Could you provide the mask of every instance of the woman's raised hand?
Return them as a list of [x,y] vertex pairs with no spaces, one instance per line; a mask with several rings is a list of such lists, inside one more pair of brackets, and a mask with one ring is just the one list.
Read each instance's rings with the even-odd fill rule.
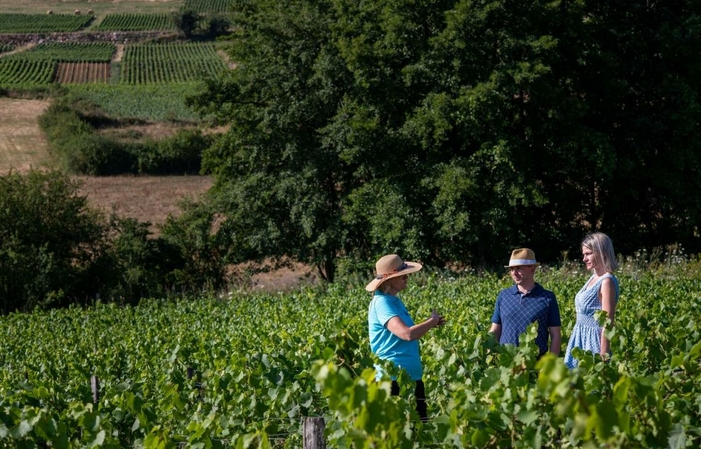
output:
[[442,326],[444,325],[446,321],[445,317],[441,315],[437,312],[435,308],[432,310],[432,314],[431,318],[435,320],[436,320],[436,326]]

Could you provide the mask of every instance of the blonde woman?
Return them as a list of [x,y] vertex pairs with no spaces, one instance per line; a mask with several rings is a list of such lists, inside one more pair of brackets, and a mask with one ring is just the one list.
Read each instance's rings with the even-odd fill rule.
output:
[[576,322],[571,336],[568,343],[564,361],[569,368],[575,368],[578,364],[578,360],[573,357],[572,352],[573,348],[580,348],[608,359],[611,352],[610,343],[604,334],[605,329],[600,326],[594,315],[599,310],[605,311],[613,326],[619,294],[619,283],[613,273],[618,267],[611,239],[603,233],[597,232],[586,236],[582,243],[582,254],[585,267],[593,273],[575,297],[575,304],[577,315]]
[[[367,291],[373,292],[373,297],[370,303],[368,313],[369,337],[372,352],[382,360],[389,360],[397,367],[407,372],[415,383],[416,409],[421,419],[425,421],[427,417],[427,410],[424,385],[422,379],[423,369],[419,352],[419,339],[432,329],[445,323],[445,318],[434,310],[431,317],[416,325],[397,294],[406,288],[409,274],[421,270],[423,265],[413,262],[404,262],[397,254],[383,256],[376,264],[376,277],[366,287]],[[400,390],[397,381],[392,378],[392,395],[398,395]]]

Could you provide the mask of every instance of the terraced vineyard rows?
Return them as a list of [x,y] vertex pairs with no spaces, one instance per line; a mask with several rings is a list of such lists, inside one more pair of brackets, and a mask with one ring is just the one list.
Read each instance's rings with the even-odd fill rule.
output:
[[41,85],[47,85],[52,82],[57,66],[53,61],[10,59],[0,59],[0,87],[29,88],[35,87]]
[[159,30],[172,30],[176,29],[174,22],[171,16],[167,14],[108,14],[103,20],[95,29],[97,31],[136,31]]
[[93,42],[85,43],[69,42],[67,43],[42,43],[35,47],[27,51],[8,56],[7,58],[13,59],[32,60],[51,60],[59,62],[109,62],[115,52],[116,48],[114,44],[107,42]]
[[214,45],[208,44],[184,43],[171,43],[167,44],[148,44],[127,46],[122,61],[121,83],[134,85],[141,84],[159,84],[191,82],[200,80],[205,77],[217,75],[226,69],[226,65],[216,52]]
[[92,20],[94,16],[82,15],[60,14],[28,14],[6,13],[0,13],[0,33],[36,33],[59,32],[70,32],[77,31],[87,26]]
[[181,8],[181,11],[193,11],[204,14],[211,13],[226,13],[230,12],[232,5],[232,0],[186,0]]
[[[413,317],[427,317],[434,306],[448,316],[448,324],[420,341],[431,421],[420,424],[413,411],[412,387],[403,389],[399,397],[389,397],[389,382],[374,382],[373,360],[367,339],[367,307],[369,298],[362,285],[349,289],[336,283],[327,290],[304,290],[284,295],[233,295],[194,301],[144,301],[136,309],[99,304],[94,307],[12,315],[0,319],[0,367],[0,448],[41,446],[64,447],[195,447],[269,447],[302,448],[301,425],[303,416],[324,416],[329,447],[425,448],[520,447],[692,448],[701,445],[701,318],[701,271],[698,262],[666,271],[625,269],[620,275],[622,289],[613,341],[614,355],[609,363],[582,354],[581,368],[569,372],[560,358],[547,357],[538,362],[533,330],[522,336],[522,347],[496,346],[486,332],[498,289],[510,283],[507,277],[471,276],[455,279],[417,274],[403,297]],[[573,297],[588,274],[563,270],[540,273],[539,278],[561,301],[564,344],[574,323]],[[99,378],[100,398],[95,404],[91,390],[91,375]]]

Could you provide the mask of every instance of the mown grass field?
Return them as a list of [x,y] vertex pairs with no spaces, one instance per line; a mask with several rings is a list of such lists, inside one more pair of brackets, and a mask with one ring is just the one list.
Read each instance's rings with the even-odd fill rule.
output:
[[120,0],[108,1],[68,0],[63,1],[49,0],[0,0],[0,12],[15,13],[21,13],[44,14],[50,10],[56,13],[74,13],[75,10],[80,10],[84,13],[91,9],[98,16],[114,13],[126,12],[135,13],[165,13],[178,10],[184,1],[180,0]]
[[[370,296],[363,288],[367,279],[346,280],[327,288],[300,289],[286,294],[249,294],[233,292],[187,300],[145,300],[136,308],[108,305],[12,315],[0,319],[0,331],[6,336],[0,344],[0,448],[49,442],[55,447],[271,447],[302,448],[302,420],[309,416],[325,417],[329,447],[410,447],[521,447],[692,448],[701,444],[701,323],[698,312],[701,302],[701,272],[698,261],[677,261],[655,267],[639,261],[628,261],[620,272],[621,293],[610,364],[583,355],[581,369],[569,372],[559,358],[547,358],[538,364],[531,334],[522,336],[522,347],[496,346],[487,333],[497,291],[511,283],[505,273],[487,275],[435,273],[413,274],[409,288],[401,295],[415,320],[428,316],[434,306],[448,317],[447,326],[432,331],[420,341],[431,421],[421,424],[413,415],[412,388],[405,388],[397,399],[387,396],[389,384],[372,382],[374,361],[367,338],[367,307]],[[542,268],[537,278],[558,296],[562,313],[564,349],[574,323],[573,297],[589,275],[570,263],[561,269]],[[98,377],[100,397],[94,404],[90,376]]]

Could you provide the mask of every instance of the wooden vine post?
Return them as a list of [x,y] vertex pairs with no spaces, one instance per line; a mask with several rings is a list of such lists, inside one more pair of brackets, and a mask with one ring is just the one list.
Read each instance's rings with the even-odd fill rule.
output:
[[305,417],[303,424],[303,449],[326,449],[326,444],[324,436],[325,424],[323,417]]

